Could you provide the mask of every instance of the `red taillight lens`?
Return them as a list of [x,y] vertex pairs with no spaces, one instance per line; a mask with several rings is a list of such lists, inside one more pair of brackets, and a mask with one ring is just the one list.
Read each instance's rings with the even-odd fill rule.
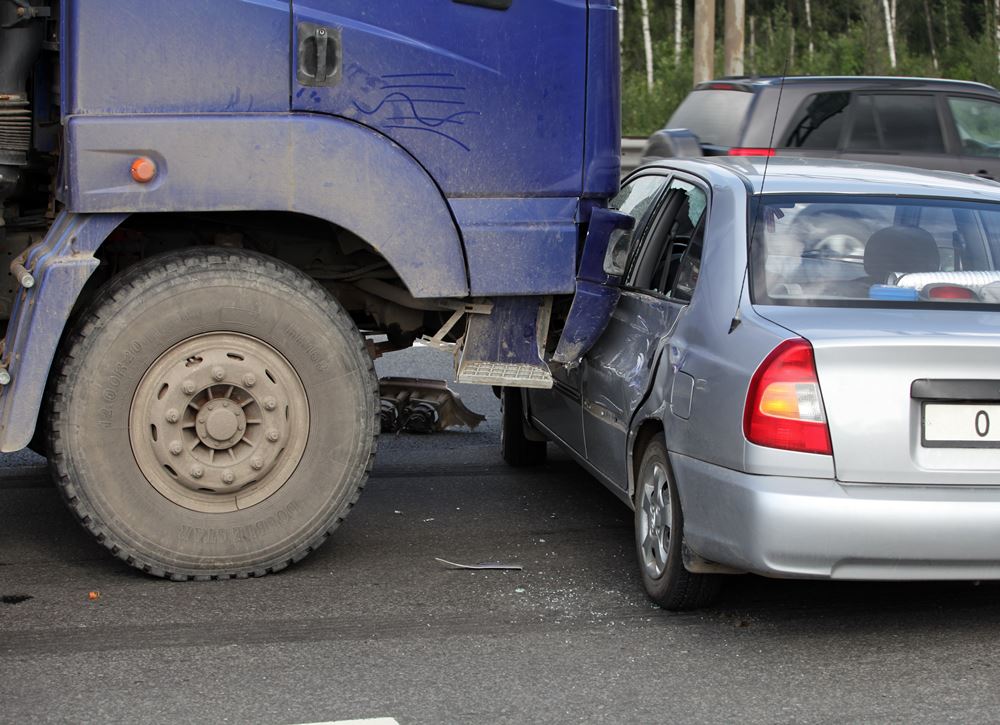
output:
[[772,157],[776,155],[776,150],[773,148],[760,148],[737,147],[729,149],[728,154],[730,156],[737,156],[744,157],[757,156]]
[[810,453],[832,454],[832,447],[817,375],[812,346],[803,339],[785,340],[769,354],[754,374],[749,387],[744,416],[744,434],[751,443],[763,446]]
[[941,284],[929,288],[926,291],[928,299],[933,300],[978,300],[977,295],[971,290],[965,287],[955,285]]

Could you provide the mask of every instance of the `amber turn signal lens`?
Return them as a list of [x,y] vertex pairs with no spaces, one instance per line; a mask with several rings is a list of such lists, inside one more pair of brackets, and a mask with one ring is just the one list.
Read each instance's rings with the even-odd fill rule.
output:
[[132,163],[130,170],[131,175],[134,180],[139,183],[147,183],[151,181],[155,178],[157,171],[156,163],[147,157],[138,157]]

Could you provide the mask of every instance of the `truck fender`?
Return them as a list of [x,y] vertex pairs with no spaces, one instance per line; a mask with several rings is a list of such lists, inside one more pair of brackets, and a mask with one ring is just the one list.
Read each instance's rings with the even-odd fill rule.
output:
[[31,271],[34,285],[21,291],[16,297],[4,344],[3,362],[10,374],[10,382],[0,391],[0,452],[12,452],[26,447],[33,435],[49,372],[67,319],[80,292],[99,263],[93,253],[128,214],[79,215],[63,211],[58,216],[43,241],[30,249],[24,266]]
[[[67,169],[63,199],[71,211],[79,213],[147,213],[235,211],[243,210],[292,211],[323,219],[346,229],[368,242],[388,261],[414,297],[465,297],[469,292],[463,244],[450,208],[433,178],[407,151],[384,135],[368,127],[343,118],[303,113],[271,113],[267,114],[149,115],[119,117],[73,116],[67,120]],[[130,170],[135,159],[144,157],[155,163],[155,174],[145,182],[134,180]]]

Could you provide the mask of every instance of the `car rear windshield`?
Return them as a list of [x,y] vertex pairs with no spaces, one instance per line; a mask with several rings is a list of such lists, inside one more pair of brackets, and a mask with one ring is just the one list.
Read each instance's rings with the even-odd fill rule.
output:
[[1000,304],[1000,204],[950,200],[897,197],[810,197],[758,196],[753,221],[751,253],[752,293],[754,303],[822,306],[951,305]]
[[668,122],[668,128],[686,128],[694,133],[702,144],[730,147],[739,146],[740,134],[747,112],[754,97],[752,92],[741,90],[726,90],[706,89],[692,91],[678,107]]

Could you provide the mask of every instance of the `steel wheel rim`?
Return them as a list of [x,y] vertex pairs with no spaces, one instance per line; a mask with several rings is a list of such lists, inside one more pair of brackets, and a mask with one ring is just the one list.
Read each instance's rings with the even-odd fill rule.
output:
[[215,332],[196,335],[173,346],[154,361],[137,386],[129,414],[129,437],[136,463],[150,485],[168,500],[186,508],[203,513],[223,513],[248,508],[270,497],[288,481],[303,456],[309,432],[309,408],[304,386],[294,368],[277,350],[255,337],[234,333]]
[[670,526],[672,510],[672,504],[666,470],[662,464],[654,463],[645,473],[640,483],[641,488],[639,507],[638,538],[643,568],[650,578],[657,579],[662,576],[666,568],[670,541]]

